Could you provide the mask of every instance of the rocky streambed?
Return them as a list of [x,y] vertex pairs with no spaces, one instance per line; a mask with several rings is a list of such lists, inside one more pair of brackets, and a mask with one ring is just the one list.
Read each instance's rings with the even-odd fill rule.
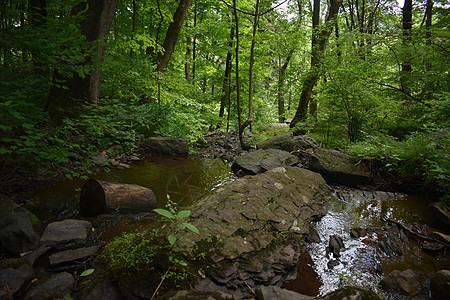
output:
[[[430,289],[434,299],[445,299],[448,292],[448,238],[446,228],[431,229],[427,224],[438,226],[425,215],[429,208],[420,201],[412,206],[422,205],[419,210],[408,208],[409,214],[401,213],[403,204],[412,202],[405,195],[332,186],[328,184],[354,186],[371,183],[370,168],[360,161],[339,152],[320,149],[311,138],[288,135],[273,138],[257,146],[260,150],[247,153],[237,150],[235,136],[216,133],[196,156],[219,157],[233,164],[233,169],[238,175],[253,174],[236,180],[226,171],[217,182],[198,189],[202,177],[183,169],[164,184],[156,182],[155,186],[166,185],[158,198],[158,206],[164,207],[168,191],[193,213],[185,220],[198,228],[200,234],[177,230],[177,224],[161,221],[156,222],[161,242],[171,235],[176,237],[177,251],[184,254],[191,278],[189,289],[165,294],[164,299],[229,299],[246,298],[269,299],[310,299],[316,296],[326,299],[343,299],[351,294],[357,299],[396,298],[430,299]],[[3,230],[0,235],[2,249],[10,259],[0,261],[0,299],[51,299],[71,296],[76,299],[152,299],[156,284],[135,279],[127,286],[119,285],[98,266],[91,266],[92,259],[118,234],[135,230],[153,230],[156,213],[142,212],[124,216],[119,212],[85,220],[79,218],[75,209],[69,214],[72,218],[49,223],[44,227],[35,216],[3,195],[0,202],[0,221],[3,229],[9,228],[9,235]],[[141,148],[153,151],[153,155],[184,149],[183,142],[158,139],[158,143],[167,142],[182,146],[164,146],[161,151],[153,144]],[[141,173],[129,182],[146,185]],[[354,289],[339,289],[345,285],[360,286]],[[146,172],[152,175],[156,169],[148,168]],[[197,160],[196,165],[210,166]],[[121,171],[133,173],[132,167]],[[196,195],[204,195],[192,202]],[[381,280],[383,289],[378,288]]]

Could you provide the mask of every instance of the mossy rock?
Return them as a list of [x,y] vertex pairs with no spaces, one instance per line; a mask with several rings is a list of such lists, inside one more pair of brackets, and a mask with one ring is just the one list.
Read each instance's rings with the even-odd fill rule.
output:
[[12,269],[17,269],[21,267],[23,265],[29,265],[29,262],[26,260],[22,258],[8,258],[6,259],[0,260],[0,270],[3,269],[11,268]]

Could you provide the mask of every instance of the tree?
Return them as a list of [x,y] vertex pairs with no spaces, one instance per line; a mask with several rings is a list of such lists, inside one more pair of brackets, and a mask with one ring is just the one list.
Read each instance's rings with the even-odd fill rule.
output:
[[163,53],[158,53],[156,58],[157,70],[159,72],[163,72],[167,67],[171,56],[174,51],[176,42],[177,42],[179,34],[192,2],[191,0],[180,0],[179,4],[173,16],[173,21],[171,22],[167,31],[163,45],[164,51]]
[[86,11],[86,16],[80,23],[81,32],[87,41],[91,43],[96,43],[93,55],[87,55],[84,61],[84,65],[91,70],[86,74],[81,74],[73,72],[70,74],[62,74],[56,71],[54,75],[54,84],[51,89],[48,101],[47,109],[51,117],[52,123],[57,124],[66,116],[76,114],[80,104],[87,103],[97,103],[100,93],[101,64],[106,46],[103,39],[108,35],[113,19],[117,4],[117,0],[89,0],[86,2],[81,2],[74,7],[72,11],[72,15],[77,15]]
[[291,129],[299,122],[306,119],[309,104],[314,86],[316,85],[319,78],[319,73],[318,66],[325,49],[327,40],[333,30],[342,0],[331,0],[328,13],[324,25],[318,29],[313,31],[313,39],[316,38],[317,42],[316,47],[312,49],[311,67],[303,86],[297,110],[290,124]]

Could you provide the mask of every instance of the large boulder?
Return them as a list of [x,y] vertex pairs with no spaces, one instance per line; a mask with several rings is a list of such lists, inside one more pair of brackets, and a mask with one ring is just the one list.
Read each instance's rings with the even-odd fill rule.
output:
[[180,138],[176,139],[167,137],[151,137],[146,139],[140,143],[140,147],[145,154],[156,155],[182,156],[188,156],[188,147],[186,139]]
[[296,292],[274,286],[260,286],[256,291],[257,299],[260,300],[276,300],[280,299],[287,300],[311,300],[315,298],[310,296],[300,294]]
[[370,183],[372,180],[371,174],[369,166],[357,158],[351,156],[336,150],[329,150],[318,148],[316,148],[310,162],[309,168],[313,171],[320,173],[328,182],[341,184],[349,186],[356,186]]
[[450,294],[450,270],[442,270],[438,272],[437,272],[435,276],[432,278],[431,283],[431,289],[432,299],[437,300],[447,300]]
[[41,226],[39,220],[29,211],[21,207],[5,195],[0,195],[0,251],[13,256],[17,256],[22,253],[30,251],[37,247],[39,240],[39,236],[37,232]]
[[[193,213],[188,221],[199,229],[200,235],[184,231],[176,233],[177,245],[184,253],[191,253],[193,259],[202,254],[211,260],[211,268],[206,270],[207,275],[199,279],[194,288],[201,291],[220,291],[232,293],[237,296],[250,296],[249,287],[253,289],[261,285],[271,285],[280,286],[292,270],[296,270],[300,255],[304,252],[304,235],[309,232],[310,222],[325,214],[327,206],[327,199],[323,194],[325,190],[325,181],[319,174],[296,167],[279,167],[259,175],[242,178],[227,184],[193,203],[189,208]],[[161,233],[172,234],[177,231],[168,225]]]
[[315,140],[310,137],[303,135],[298,136],[294,136],[292,132],[282,135],[276,136],[261,142],[257,144],[257,149],[278,149],[290,152],[294,151],[298,151],[305,150],[311,148],[317,148],[318,146]]
[[257,150],[244,155],[237,158],[232,165],[232,170],[236,172],[242,170],[246,174],[254,175],[256,174],[260,174],[269,170],[279,167],[291,166],[297,164],[299,161],[297,157],[285,151],[277,149],[270,149],[264,150],[260,149],[262,150]]

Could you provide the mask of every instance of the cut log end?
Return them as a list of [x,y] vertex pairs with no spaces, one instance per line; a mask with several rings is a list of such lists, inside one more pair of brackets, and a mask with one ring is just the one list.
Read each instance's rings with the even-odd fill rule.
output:
[[81,193],[80,202],[80,215],[84,217],[94,217],[100,214],[108,212],[117,211],[121,213],[137,213],[150,211],[156,207],[156,198],[153,192],[149,189],[138,185],[117,183],[90,179],[84,185]]

